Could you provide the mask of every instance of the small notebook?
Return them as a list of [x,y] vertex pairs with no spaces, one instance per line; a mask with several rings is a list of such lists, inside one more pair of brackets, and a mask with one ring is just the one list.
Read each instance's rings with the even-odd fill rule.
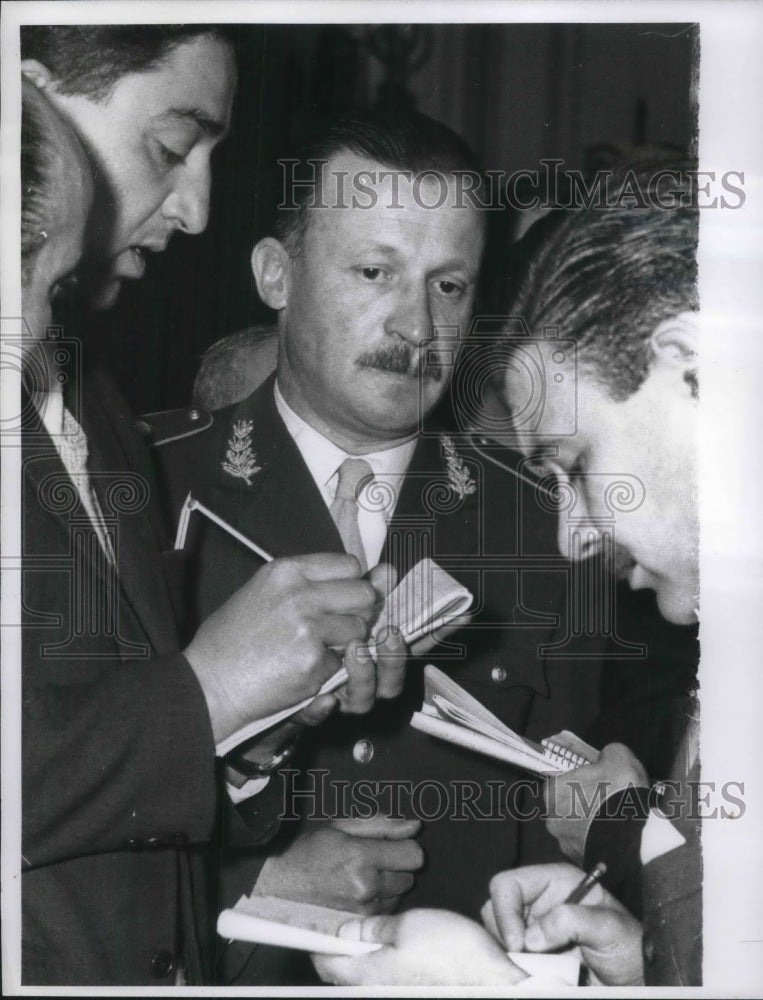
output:
[[[369,644],[373,656],[375,642],[383,635],[383,630],[391,626],[398,627],[407,646],[437,630],[468,611],[473,601],[473,595],[431,559],[425,558],[415,565],[388,595],[373,628]],[[175,544],[176,550],[184,546],[191,513],[197,511],[267,561],[272,561],[272,556],[188,494],[181,512]],[[314,695],[299,703],[259,720],[254,720],[218,744],[216,750],[218,756],[225,756],[241,743],[276,725],[310,704]],[[319,694],[331,693],[347,682],[348,674],[342,666],[320,689]]]
[[[337,937],[340,926],[349,920],[358,919],[357,914],[313,904],[297,902],[270,896],[253,895],[242,896],[232,909],[223,910],[218,916],[217,931],[221,937],[290,948],[314,953],[358,956],[379,950],[379,944]],[[580,964],[580,951],[576,948],[555,954],[508,952],[508,957],[530,975],[557,978],[560,985],[577,986]]]
[[355,918],[356,913],[268,896],[253,895],[242,896],[233,908],[222,910],[218,917],[217,932],[221,937],[290,948],[319,954],[362,955],[379,949],[382,945],[338,938],[337,934],[339,927],[348,920]]
[[411,720],[412,726],[430,735],[507,762],[529,771],[540,774],[559,773],[597,760],[600,752],[567,730],[537,743],[515,733],[453,680],[430,663],[425,668],[425,697],[421,712],[415,712]]

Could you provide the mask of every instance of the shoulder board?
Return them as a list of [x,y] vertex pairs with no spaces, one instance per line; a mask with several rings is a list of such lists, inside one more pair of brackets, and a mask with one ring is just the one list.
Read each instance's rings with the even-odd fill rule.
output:
[[177,441],[192,437],[210,428],[215,421],[211,412],[198,406],[142,414],[135,423],[151,447],[159,447]]

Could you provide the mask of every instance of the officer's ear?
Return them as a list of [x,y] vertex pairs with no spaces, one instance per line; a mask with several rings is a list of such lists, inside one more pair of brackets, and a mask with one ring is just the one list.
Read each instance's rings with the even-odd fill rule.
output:
[[652,333],[650,344],[654,357],[654,366],[660,366],[663,372],[674,377],[676,386],[682,391],[688,390],[695,399],[698,394],[697,374],[699,337],[699,313],[695,311],[685,311],[660,323]]
[[274,238],[267,237],[257,243],[252,251],[251,265],[258,292],[263,302],[272,309],[279,311],[287,307],[291,266],[290,256],[281,242]]

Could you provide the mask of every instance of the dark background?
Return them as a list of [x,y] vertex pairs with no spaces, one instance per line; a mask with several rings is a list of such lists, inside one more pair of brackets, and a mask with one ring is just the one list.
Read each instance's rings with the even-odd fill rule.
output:
[[[186,405],[202,351],[225,334],[273,318],[256,298],[248,258],[255,241],[268,233],[269,206],[260,179],[286,142],[293,122],[302,115],[350,106],[412,106],[450,125],[471,143],[488,169],[537,169],[540,158],[562,158],[566,167],[583,170],[658,149],[693,150],[696,136],[693,76],[698,63],[697,33],[693,26],[672,24],[482,25],[237,25],[239,86],[231,135],[214,155],[214,185],[209,227],[201,237],[174,236],[166,253],[151,260],[145,279],[126,283],[116,306],[107,312],[67,319],[67,333],[83,337],[89,353],[114,374],[137,412]],[[500,253],[491,254],[492,264],[501,267]]]

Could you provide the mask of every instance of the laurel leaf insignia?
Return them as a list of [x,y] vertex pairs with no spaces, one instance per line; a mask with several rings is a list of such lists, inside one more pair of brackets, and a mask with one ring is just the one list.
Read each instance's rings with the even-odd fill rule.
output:
[[261,470],[252,447],[251,435],[254,423],[250,420],[238,420],[233,423],[233,432],[227,444],[225,459],[221,464],[223,470],[230,475],[244,480],[248,486],[252,486],[252,477]]
[[440,438],[442,450],[446,461],[448,479],[450,487],[458,496],[462,500],[468,495],[475,493],[477,488],[471,475],[463,460],[457,453],[452,438],[444,433]]

